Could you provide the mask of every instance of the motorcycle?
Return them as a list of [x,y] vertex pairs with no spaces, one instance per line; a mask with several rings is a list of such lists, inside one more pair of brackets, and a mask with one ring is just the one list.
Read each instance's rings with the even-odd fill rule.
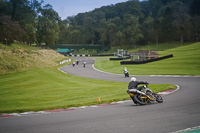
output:
[[144,88],[140,90],[142,91],[135,89],[129,89],[127,92],[130,96],[135,104],[146,105],[147,103],[151,103],[157,101],[158,103],[162,103],[163,102],[163,98],[158,94],[153,92],[151,89],[149,89],[147,85],[142,87]]
[[125,78],[128,77],[129,77],[129,75],[128,71],[124,71]]

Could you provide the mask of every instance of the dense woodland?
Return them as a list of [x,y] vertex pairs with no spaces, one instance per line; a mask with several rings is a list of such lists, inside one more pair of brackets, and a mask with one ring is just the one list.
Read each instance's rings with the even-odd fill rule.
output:
[[[6,44],[10,44],[16,41],[22,42],[28,44],[36,43],[40,45],[45,42],[47,45],[62,44],[100,44],[105,47],[122,46],[134,46],[152,43],[158,44],[162,42],[169,42],[179,41],[180,43],[192,41],[192,42],[200,40],[200,0],[145,0],[147,1],[132,0],[114,5],[105,6],[86,13],[80,13],[75,16],[70,16],[63,20],[62,21],[58,14],[50,4],[43,5],[43,1],[33,0],[0,0],[0,42]],[[67,9],[70,5],[66,5]]]

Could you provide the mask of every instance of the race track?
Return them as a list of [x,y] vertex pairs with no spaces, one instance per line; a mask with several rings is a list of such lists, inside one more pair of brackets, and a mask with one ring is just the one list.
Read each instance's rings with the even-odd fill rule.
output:
[[[191,77],[155,76],[136,76],[138,80],[147,81],[152,84],[165,83],[179,85],[180,89],[174,93],[167,95],[163,96],[164,102],[160,104],[158,103],[153,104],[144,106],[134,106],[132,102],[128,102],[115,105],[102,107],[81,109],[80,110],[68,111],[54,113],[14,117],[0,118],[0,132],[3,133],[167,133],[176,131],[192,127],[200,126],[200,77]],[[130,78],[126,78],[122,75],[113,74],[105,73],[95,70],[92,66],[94,62],[93,58],[86,57],[82,57],[80,62],[78,66],[73,67],[69,65],[59,69],[63,71],[63,72],[74,75],[90,78],[105,80],[118,81],[123,82],[127,82],[127,87]],[[83,61],[87,61],[86,68],[83,67]]]

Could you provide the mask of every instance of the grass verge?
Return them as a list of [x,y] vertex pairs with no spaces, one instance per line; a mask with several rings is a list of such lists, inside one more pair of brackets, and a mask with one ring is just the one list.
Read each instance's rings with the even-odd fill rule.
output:
[[[16,73],[12,74],[2,75],[0,77],[0,113],[23,112],[30,111],[34,111],[47,110],[61,108],[76,107],[85,105],[89,105],[98,104],[98,97],[102,98],[101,99],[102,103],[107,103],[115,101],[130,99],[126,92],[128,83],[120,82],[107,81],[84,78],[70,75],[62,73],[56,67],[53,68],[37,69],[29,71]],[[173,85],[167,84],[153,84],[148,87],[157,92],[169,89],[173,89],[177,88]]]

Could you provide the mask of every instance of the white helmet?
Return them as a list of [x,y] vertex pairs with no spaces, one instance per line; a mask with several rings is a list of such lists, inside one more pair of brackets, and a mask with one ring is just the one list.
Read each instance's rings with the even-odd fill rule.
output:
[[131,81],[135,81],[138,80],[134,77],[133,77],[129,80]]

